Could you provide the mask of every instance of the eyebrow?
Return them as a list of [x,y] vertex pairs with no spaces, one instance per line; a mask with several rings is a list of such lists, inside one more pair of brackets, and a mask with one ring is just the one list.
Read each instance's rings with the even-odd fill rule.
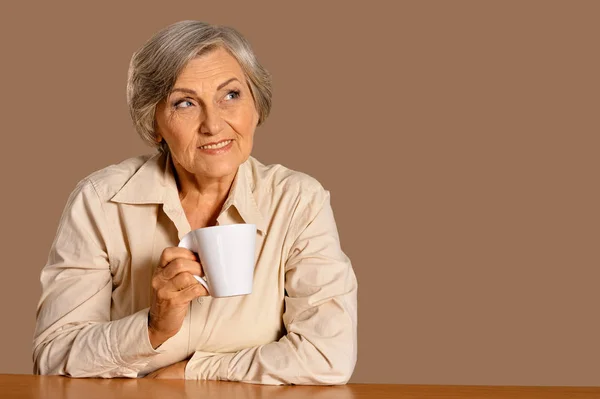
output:
[[[197,95],[197,94],[194,90],[186,88],[175,88],[171,91],[173,92],[177,92],[176,91]],[[217,91],[221,89],[233,81],[240,81],[235,77],[233,77],[222,83],[217,87]]]

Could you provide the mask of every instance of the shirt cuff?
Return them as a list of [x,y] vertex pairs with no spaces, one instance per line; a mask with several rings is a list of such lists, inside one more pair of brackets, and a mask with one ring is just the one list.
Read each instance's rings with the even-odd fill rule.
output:
[[146,365],[154,356],[164,352],[160,348],[154,349],[150,342],[148,331],[148,317],[149,307],[131,315],[118,320],[113,321],[110,331],[110,335],[111,345],[114,349],[116,360],[124,367],[135,369],[140,369]]
[[233,353],[217,353],[196,351],[187,364],[185,370],[185,379],[198,380],[225,380],[234,381],[229,379],[229,365],[235,354]]

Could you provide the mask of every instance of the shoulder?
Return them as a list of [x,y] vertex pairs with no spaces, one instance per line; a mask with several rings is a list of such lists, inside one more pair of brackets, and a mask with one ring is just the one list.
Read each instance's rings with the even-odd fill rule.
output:
[[265,165],[252,156],[248,160],[249,169],[252,175],[252,179],[256,186],[256,190],[270,192],[274,194],[298,196],[300,195],[307,196],[321,196],[328,193],[319,180],[312,176],[304,172],[292,169],[280,164],[273,164]]
[[290,226],[295,225],[301,226],[313,219],[328,202],[331,194],[324,187],[319,180],[310,174],[293,169],[280,164],[265,165],[254,158],[249,158],[249,164],[253,182],[256,186],[253,191],[256,199],[264,214],[270,214],[272,218],[278,215],[284,218],[291,218]]
[[95,171],[89,174],[80,181],[77,186],[79,187],[92,186],[102,200],[108,200],[118,192],[131,178],[134,175],[147,163],[160,156],[160,154],[155,153],[153,154],[146,154],[133,157],[124,160],[118,163],[109,165],[101,169]]

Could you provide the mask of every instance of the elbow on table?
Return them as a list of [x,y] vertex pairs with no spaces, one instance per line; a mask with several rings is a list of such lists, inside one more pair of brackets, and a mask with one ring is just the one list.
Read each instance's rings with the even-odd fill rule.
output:
[[70,376],[65,369],[66,357],[61,353],[52,353],[51,341],[37,346],[33,352],[33,374],[38,375],[47,376],[51,375]]
[[[49,339],[39,342],[34,342],[32,357],[33,359],[33,374],[38,375],[55,375],[71,377],[71,376],[76,377],[76,375],[72,375],[70,368],[73,368],[68,366],[70,346],[68,345],[59,345],[57,342],[59,337],[54,337],[54,339]],[[73,374],[77,374],[77,370],[73,370]]]
[[315,383],[319,385],[344,385],[348,383],[354,371],[357,359],[355,353],[351,354],[346,352],[347,353],[339,353],[334,356],[327,356],[325,360],[327,361],[328,367],[320,372],[315,374]]
[[61,375],[60,370],[55,366],[53,367],[49,360],[48,347],[49,343],[45,342],[33,347],[32,355],[33,365],[33,375]]
[[338,362],[330,367],[330,369],[315,376],[316,384],[321,385],[343,385],[347,384],[353,374],[355,362],[348,362],[344,363]]

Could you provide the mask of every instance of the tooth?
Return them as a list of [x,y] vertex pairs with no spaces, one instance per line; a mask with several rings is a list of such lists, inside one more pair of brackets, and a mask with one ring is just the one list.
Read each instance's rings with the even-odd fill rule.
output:
[[227,140],[227,141],[218,144],[206,145],[201,147],[201,148],[208,149],[214,149],[221,148],[227,145],[231,142],[231,140]]

